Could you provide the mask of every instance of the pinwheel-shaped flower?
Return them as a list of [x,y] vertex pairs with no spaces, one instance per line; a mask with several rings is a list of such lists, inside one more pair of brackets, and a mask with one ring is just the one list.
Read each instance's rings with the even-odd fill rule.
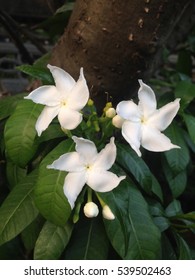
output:
[[179,146],[172,144],[169,138],[160,132],[165,130],[169,126],[176,114],[179,109],[179,103],[180,99],[175,99],[175,101],[171,102],[159,109],[157,109],[157,104],[155,95],[152,89],[140,80],[139,79],[140,87],[138,94],[139,102],[137,106],[133,101],[123,101],[118,104],[116,109],[117,115],[113,120],[113,124],[118,127],[122,127],[122,135],[139,156],[141,156],[140,148],[141,144],[147,150],[156,152],[165,151],[169,150],[173,148],[179,148]]
[[83,70],[81,67],[79,80],[77,82],[66,72],[64,70],[54,66],[48,65],[48,67],[55,81],[55,85],[43,86],[40,87],[31,92],[28,96],[24,97],[27,99],[30,99],[34,102],[39,104],[46,105],[43,110],[38,119],[35,127],[39,136],[49,125],[53,119],[57,116],[60,124],[63,129],[71,130],[76,128],[82,120],[82,115],[80,111],[86,104],[89,98],[89,91],[83,74]]
[[120,177],[109,171],[114,162],[116,158],[116,147],[114,142],[114,138],[112,137],[109,143],[98,153],[95,145],[92,141],[74,136],[72,138],[76,144],[76,152],[67,153],[63,155],[58,159],[48,166],[48,168],[60,170],[70,172],[66,175],[64,185],[64,193],[68,200],[72,209],[78,196],[85,184],[95,191],[100,192],[108,192],[117,187],[121,180],[125,179],[125,175]]

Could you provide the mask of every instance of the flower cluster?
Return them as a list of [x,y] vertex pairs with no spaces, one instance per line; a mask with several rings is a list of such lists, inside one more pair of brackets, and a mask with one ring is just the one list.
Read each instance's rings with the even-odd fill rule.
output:
[[[65,178],[63,189],[65,194],[72,209],[74,208],[77,198],[86,184],[90,194],[92,189],[96,194],[99,201],[102,207],[102,214],[104,218],[112,220],[115,216],[109,206],[99,197],[98,192],[109,192],[118,186],[125,176],[118,176],[109,170],[113,165],[116,159],[117,150],[114,137],[111,137],[109,141],[102,150],[98,151],[94,141],[87,139],[75,135],[71,137],[75,144],[75,151],[67,153],[62,155],[46,168],[61,170],[68,172]],[[138,93],[139,102],[137,106],[132,100],[126,101],[122,101],[117,105],[116,110],[109,104],[105,109],[105,117],[112,119],[113,127],[120,128],[122,132],[122,135],[136,153],[141,156],[140,145],[148,150],[158,152],[180,147],[171,143],[170,139],[162,133],[170,124],[177,113],[179,109],[179,98],[157,110],[157,103],[155,95],[152,89],[139,79],[140,87]],[[47,65],[55,81],[55,85],[42,86],[33,91],[25,98],[37,103],[45,106],[36,123],[36,130],[39,137],[56,116],[63,131],[68,131],[76,129],[83,120],[83,113],[82,111],[89,101],[89,90],[83,73],[83,69],[80,70],[80,76],[77,82],[65,71],[55,66]],[[88,200],[84,207],[84,212],[87,217],[96,217],[100,211],[97,206],[92,200],[92,195],[88,195]]]

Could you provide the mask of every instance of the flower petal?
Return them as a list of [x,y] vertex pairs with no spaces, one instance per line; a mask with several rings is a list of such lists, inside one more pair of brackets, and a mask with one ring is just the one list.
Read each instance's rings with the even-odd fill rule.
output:
[[74,110],[67,108],[66,106],[62,106],[59,111],[58,118],[59,121],[62,128],[69,130],[75,129],[81,122],[82,120],[82,114]]
[[107,192],[112,190],[118,186],[121,180],[125,179],[126,176],[123,176],[119,177],[115,174],[109,171],[104,171],[98,172],[95,170],[88,173],[88,177],[86,182],[88,186],[92,188],[94,191],[101,192]]
[[172,102],[171,102],[167,104],[155,112],[148,120],[148,124],[153,127],[161,131],[165,130],[170,124],[177,113],[179,109],[180,105],[179,104],[180,100],[179,98]]
[[83,73],[83,69],[82,67],[80,71],[80,75],[79,79],[70,92],[70,93],[67,100],[67,106],[72,109],[75,110],[79,111],[80,110],[85,106],[89,98],[89,90],[85,79]]
[[75,136],[72,137],[73,140],[76,144],[76,150],[79,154],[85,161],[88,164],[92,164],[97,156],[97,150],[95,144],[91,141],[83,138],[79,138]]
[[141,153],[139,149],[140,148],[141,134],[141,124],[139,123],[134,123],[129,121],[125,121],[123,124],[122,129],[122,134],[125,139],[135,151],[138,155],[139,156],[141,156]]
[[116,147],[114,142],[114,138],[113,136],[110,140],[110,143],[106,145],[104,149],[103,148],[97,156],[95,162],[93,166],[93,168],[97,168],[99,169],[106,170],[110,169],[113,164],[114,164],[116,157]]
[[125,120],[121,117],[118,115],[116,115],[112,120],[112,124],[116,127],[120,129],[121,129],[123,124]]
[[136,122],[138,122],[140,120],[141,116],[141,114],[138,106],[132,101],[122,101],[117,105],[116,110],[118,115],[124,119],[129,120]]
[[66,98],[71,90],[75,84],[76,83],[72,76],[67,73],[67,72],[62,69],[58,67],[54,66],[48,64],[47,66],[52,74],[53,78],[54,78],[57,90]]
[[71,173],[68,173],[66,177],[65,178],[63,190],[64,190],[64,193],[68,200],[72,209],[74,208],[74,205],[77,198],[80,193],[86,182],[86,179],[85,172],[75,172]]
[[158,130],[149,126],[143,126],[142,131],[142,136],[141,143],[144,148],[150,151],[159,152],[166,151],[175,148],[180,148],[179,146],[172,144],[169,138],[163,134]]
[[59,107],[58,106],[52,107],[45,106],[38,119],[37,120],[35,127],[37,131],[39,137],[43,131],[46,130],[49,125],[52,121],[57,115],[59,111]]
[[145,118],[148,118],[156,109],[157,104],[155,95],[152,89],[144,83],[143,82],[142,80],[139,80],[140,86],[138,93],[139,103],[138,105],[141,111],[142,111]]
[[59,104],[60,102],[60,95],[57,90],[55,86],[42,86],[38,88],[31,92],[28,96],[24,97],[25,99],[29,99],[36,103],[49,106],[55,106]]
[[47,168],[51,169],[55,169],[63,171],[72,172],[79,172],[84,170],[84,165],[80,158],[79,154],[76,152],[69,152],[71,153],[67,153],[61,156],[50,165],[47,166]]

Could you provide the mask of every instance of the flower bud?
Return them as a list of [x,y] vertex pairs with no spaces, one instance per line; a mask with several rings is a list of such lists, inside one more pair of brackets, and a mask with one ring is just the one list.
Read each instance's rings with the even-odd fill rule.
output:
[[112,107],[113,108],[109,108],[106,112],[106,117],[111,118],[113,118],[116,114],[116,110]]
[[103,217],[108,220],[114,220],[115,218],[114,214],[113,213],[108,205],[105,205],[103,208],[102,213]]
[[86,217],[91,218],[96,217],[98,215],[99,211],[99,210],[96,204],[92,202],[87,202],[89,203],[86,203],[83,210],[84,210],[84,213]]
[[94,105],[94,101],[91,99],[89,99],[87,104],[89,105],[87,106],[93,106]]
[[112,123],[115,127],[120,128],[121,128],[124,122],[124,119],[118,115],[117,115],[112,119]]

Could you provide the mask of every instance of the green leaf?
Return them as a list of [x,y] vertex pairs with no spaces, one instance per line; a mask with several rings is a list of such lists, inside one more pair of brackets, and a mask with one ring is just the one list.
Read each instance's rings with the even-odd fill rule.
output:
[[34,201],[32,197],[32,193],[37,177],[37,171],[35,171],[30,174],[20,183],[12,190],[5,200],[1,206],[0,211],[0,245],[10,240],[16,236],[23,231],[23,229],[27,227],[38,215],[38,211],[34,204]]
[[69,245],[66,250],[65,259],[72,260],[102,260],[107,259],[108,249],[108,244],[109,244],[104,227],[102,220],[98,217],[91,219],[84,217],[79,219],[79,221],[76,225]]
[[152,192],[158,196],[161,200],[162,201],[163,200],[162,195],[162,191],[158,182],[146,164],[142,159],[142,158],[138,157],[135,152],[130,149],[127,145],[124,145],[117,143],[117,163],[125,170],[131,173],[135,178],[142,188],[149,194]]
[[175,89],[175,97],[180,98],[181,98],[181,105],[184,109],[195,97],[195,85],[188,81],[182,81],[178,83]]
[[187,174],[186,170],[182,171],[177,174],[171,170],[170,166],[167,163],[166,159],[163,159],[162,161],[163,169],[164,173],[170,188],[174,199],[180,196],[184,191],[186,187],[187,183]]
[[33,77],[34,78],[42,80],[44,83],[49,84],[54,84],[54,80],[52,75],[49,70],[45,67],[34,64],[35,65],[22,65],[17,67],[17,69]]
[[36,136],[35,124],[40,113],[41,113],[42,107],[41,105],[35,104],[29,100],[22,100],[18,105],[15,111],[8,120],[5,127],[5,141],[6,151],[9,158],[17,165],[24,168],[33,157],[37,149]]
[[190,160],[189,150],[184,140],[183,135],[183,130],[180,128],[179,128],[177,124],[171,124],[166,130],[166,135],[170,138],[172,142],[180,147],[180,150],[179,148],[173,149],[169,151],[166,151],[164,154],[168,163],[170,167],[174,173],[176,175],[184,170],[187,166]]
[[63,171],[60,171],[52,169],[48,169],[46,166],[52,164],[54,160],[58,159],[61,155],[69,152],[73,150],[74,146],[74,142],[70,139],[62,142],[46,156],[40,165],[39,171],[39,175],[35,189],[35,201],[38,208],[43,216],[50,221],[55,224],[60,226],[64,226],[69,217],[71,213],[71,209],[67,199],[64,194],[63,189],[64,180],[67,173]]
[[171,224],[167,218],[163,217],[154,217],[153,220],[156,225],[160,230],[162,232],[169,228]]
[[195,117],[191,115],[187,114],[185,114],[183,115],[186,126],[187,126],[188,132],[194,144],[195,142]]
[[25,95],[24,93],[20,94],[17,94],[13,96],[10,96],[0,99],[0,120],[4,119],[10,116],[13,112],[18,103]]
[[45,220],[44,219],[41,215],[37,215],[39,216],[29,225],[22,231],[21,236],[22,241],[24,246],[27,251],[30,251],[34,249],[36,241],[43,226]]
[[67,222],[65,226],[61,227],[55,225],[48,221],[44,224],[44,225],[37,240],[35,247],[34,254],[34,259],[41,260],[51,260],[58,259],[61,255],[63,251],[68,243],[72,232],[73,226],[71,223]]
[[178,260],[190,260],[192,259],[189,246],[188,245],[184,239],[178,234],[175,232],[174,231],[174,236],[176,241],[178,250],[177,254],[178,256]]
[[181,205],[179,200],[174,199],[167,207],[165,210],[166,216],[168,217],[172,217],[176,216],[180,214],[182,214],[182,212]]
[[9,188],[11,189],[21,181],[25,177],[27,173],[27,169],[26,168],[22,168],[18,166],[8,159],[6,165],[6,171],[7,179],[9,184]]
[[160,231],[154,223],[150,214],[148,205],[143,197],[141,193],[135,186],[132,182],[126,180],[121,182],[119,186],[111,192],[107,193],[98,193],[107,205],[108,204],[115,216],[115,219],[111,221],[105,220],[105,225],[108,236],[112,245],[119,255],[124,259],[131,259],[133,260],[138,259],[142,260],[149,259],[157,259],[159,255],[160,249]]

